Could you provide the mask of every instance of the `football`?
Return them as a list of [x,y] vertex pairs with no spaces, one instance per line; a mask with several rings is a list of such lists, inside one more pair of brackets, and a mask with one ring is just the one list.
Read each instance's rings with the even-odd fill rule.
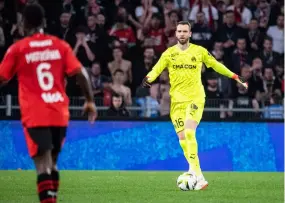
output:
[[186,173],[184,173],[177,178],[177,185],[181,190],[186,191],[190,190],[194,190],[195,187],[197,183],[197,176],[195,174],[188,172]]

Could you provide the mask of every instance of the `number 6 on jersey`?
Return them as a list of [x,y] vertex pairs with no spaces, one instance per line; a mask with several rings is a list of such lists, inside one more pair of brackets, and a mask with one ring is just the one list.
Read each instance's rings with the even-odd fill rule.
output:
[[54,78],[52,74],[49,70],[51,68],[51,64],[47,63],[40,63],[37,67],[36,69],[37,77],[39,84],[42,90],[47,91],[51,90],[53,88],[54,82]]

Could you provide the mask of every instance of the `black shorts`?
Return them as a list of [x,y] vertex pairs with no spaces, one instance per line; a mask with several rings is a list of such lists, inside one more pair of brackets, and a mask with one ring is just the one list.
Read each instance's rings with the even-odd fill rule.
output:
[[31,157],[34,157],[38,155],[42,155],[42,154],[47,151],[51,149],[53,154],[57,154],[60,152],[64,142],[65,140],[67,127],[34,127],[32,128],[24,128],[24,132],[26,140],[29,153]]

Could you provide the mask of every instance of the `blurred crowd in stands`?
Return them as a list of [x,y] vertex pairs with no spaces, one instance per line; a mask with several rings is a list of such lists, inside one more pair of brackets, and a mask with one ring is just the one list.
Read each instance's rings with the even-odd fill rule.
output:
[[[115,116],[131,116],[125,107],[132,106],[148,107],[149,111],[140,111],[140,117],[153,117],[169,115],[169,81],[167,71],[163,72],[154,85],[148,90],[140,88],[140,83],[146,74],[156,62],[163,51],[176,43],[175,33],[176,23],[181,20],[189,20],[192,25],[192,34],[191,41],[208,49],[218,61],[225,64],[229,69],[249,80],[248,90],[234,82],[213,72],[211,68],[203,67],[202,77],[207,97],[206,107],[226,108],[229,110],[210,115],[218,118],[241,117],[241,112],[233,113],[229,109],[233,108],[268,109],[265,113],[253,112],[251,116],[270,118],[278,118],[283,117],[283,112],[271,112],[270,109],[278,109],[282,108],[284,92],[284,1],[270,0],[111,0],[21,0],[16,1],[0,0],[0,56],[3,57],[7,47],[24,36],[21,12],[25,4],[37,2],[44,6],[46,13],[45,32],[55,35],[67,41],[72,47],[77,57],[90,73],[94,96],[98,105],[109,106],[108,115]],[[80,96],[80,92],[74,78],[69,78],[67,85],[68,96]],[[17,95],[17,80],[13,79],[9,85],[1,90],[1,94]]]

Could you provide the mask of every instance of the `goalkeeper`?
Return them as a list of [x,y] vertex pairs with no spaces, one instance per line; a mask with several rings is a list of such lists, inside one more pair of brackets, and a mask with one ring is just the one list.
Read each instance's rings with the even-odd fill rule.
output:
[[159,60],[153,68],[147,75],[143,81],[142,86],[145,87],[150,87],[152,82],[154,82],[164,69],[167,68],[169,73],[170,83],[170,95],[171,99],[170,116],[185,156],[189,164],[189,170],[193,171],[198,177],[198,181],[195,190],[201,190],[206,188],[208,184],[201,171],[198,155],[198,149],[196,137],[196,129],[202,117],[205,101],[205,94],[201,79],[201,72],[203,63],[208,67],[212,68],[217,72],[225,76],[233,79],[242,84],[246,88],[248,88],[248,84],[239,76],[232,72],[219,62],[204,48],[188,42],[191,35],[191,26],[189,22],[186,21],[182,21],[177,24],[176,32],[176,36],[178,40],[177,44],[167,49],[161,56]]

